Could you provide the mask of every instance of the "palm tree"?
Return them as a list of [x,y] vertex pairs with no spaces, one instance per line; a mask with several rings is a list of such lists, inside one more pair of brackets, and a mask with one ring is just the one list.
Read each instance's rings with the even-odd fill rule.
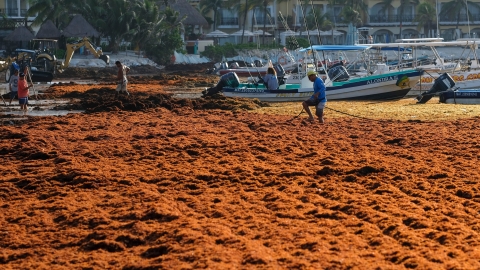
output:
[[433,29],[433,23],[436,22],[436,10],[434,6],[429,2],[421,2],[417,7],[417,12],[415,17],[415,21],[418,22],[417,30],[421,29],[423,26],[424,30],[424,33],[429,33],[430,30]]
[[236,0],[230,0],[228,4],[230,5],[234,5],[232,7],[233,10],[237,10],[239,13],[243,13],[244,16],[243,21],[243,30],[241,38],[241,43],[243,43],[245,28],[247,20],[246,20],[248,12],[254,8],[255,6],[255,2],[253,1],[245,0],[245,2],[243,5],[240,1]]
[[332,29],[331,27],[332,33],[332,42],[334,39],[334,31],[336,26],[336,22],[335,5],[340,5],[342,2],[342,0],[327,0],[328,5],[330,8],[330,14],[329,12],[330,17],[333,17],[333,20],[330,19],[330,20],[332,23]]
[[[265,32],[266,27],[267,17],[272,18],[270,19],[274,18],[267,7],[272,4],[275,0],[262,0],[253,5],[252,9],[257,9],[262,12],[263,12],[263,28]],[[277,3],[280,3],[284,1],[285,0],[276,0],[276,4]],[[265,35],[263,35],[263,39],[262,43],[265,44]],[[274,23],[275,23],[275,21],[271,22]]]
[[213,30],[215,31],[216,29],[218,16],[217,14],[218,10],[222,8],[224,2],[221,0],[200,0],[199,5],[200,10],[202,14],[204,16],[211,11],[214,13],[213,18],[214,23],[212,24],[214,25]]
[[52,20],[57,28],[64,28],[69,22],[71,18],[71,10],[75,3],[75,0],[29,0],[31,5],[27,12],[27,16],[35,17],[32,23],[32,26],[38,26],[42,24],[48,20]]
[[124,0],[109,0],[104,2],[104,10],[109,12],[105,12],[104,17],[100,23],[102,32],[104,33],[109,41],[109,44],[112,46],[113,52],[118,52],[120,42],[129,31],[132,23],[135,18],[134,1]]
[[[477,7],[475,8],[480,9],[480,5],[478,3],[470,1],[460,0],[453,0],[449,2],[448,2],[443,5],[439,15],[446,18],[451,19],[456,18],[457,20],[456,29],[460,28],[459,27],[460,17],[461,11],[466,10],[464,11],[468,10],[467,7],[467,2],[469,6]],[[469,10],[467,16],[471,17],[472,15]]]
[[[347,23],[353,23],[354,25],[359,23],[358,19],[360,19],[360,22],[366,22],[368,17],[368,5],[362,0],[340,0],[340,3],[344,5],[344,7],[342,10],[342,14],[345,14],[351,16],[352,20],[353,19],[358,21],[350,21],[346,20]],[[359,16],[353,16],[352,11],[352,10],[357,12]]]
[[[398,13],[400,26],[399,24],[400,31],[399,32],[400,38],[402,38],[402,32],[403,16],[408,6],[409,7],[411,5],[415,5],[415,6],[419,4],[419,0],[400,0],[400,5],[398,8]],[[395,0],[383,0],[382,2],[383,6],[381,10],[384,11],[390,7]]]
[[[326,30],[333,29],[333,24],[330,19],[330,18],[329,14],[318,15],[322,13],[320,9],[316,9],[314,10],[310,10],[307,16],[306,17],[307,25],[307,29],[311,29]],[[321,39],[320,34],[318,34],[318,37],[321,44],[323,43]],[[333,35],[332,36],[332,42],[333,40]],[[333,30],[332,33],[333,34]]]
[[158,30],[159,25],[162,23],[163,19],[161,16],[159,9],[155,2],[151,0],[145,0],[143,1],[137,1],[135,7],[135,18],[133,21],[132,26],[129,32],[132,42],[134,42],[139,49],[144,46],[151,37],[155,35]]

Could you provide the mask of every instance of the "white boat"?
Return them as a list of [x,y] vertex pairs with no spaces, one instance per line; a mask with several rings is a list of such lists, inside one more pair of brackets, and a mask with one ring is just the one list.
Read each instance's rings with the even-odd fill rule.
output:
[[[268,65],[258,67],[254,65],[252,66],[240,66],[234,62],[228,66],[224,66],[216,70],[216,75],[223,75],[228,73],[235,72],[239,77],[263,76],[267,74]],[[279,63],[286,72],[290,72],[294,70],[297,66],[296,60],[291,54],[287,52],[283,52],[277,59],[277,66]]]
[[[422,70],[412,69],[408,69],[360,77],[350,78],[344,66],[338,66],[331,69],[326,76],[325,80],[327,100],[384,100],[401,99],[411,90],[411,86],[416,84],[423,72]],[[282,84],[277,90],[268,90],[261,84],[251,83],[240,83],[238,77],[235,73],[228,73],[222,77],[217,86],[206,91],[206,93],[215,93],[221,91],[225,96],[230,97],[257,98],[262,101],[276,102],[289,101],[299,101],[304,100],[313,94],[313,83],[306,76],[302,78],[300,84]],[[315,45],[305,50],[321,51],[324,50],[351,50],[368,49],[370,46],[348,45],[335,45],[329,46]]]
[[441,103],[452,104],[480,104],[480,90],[478,89],[474,89],[472,90],[452,90],[439,93],[439,100]]
[[439,96],[439,100],[441,103],[452,104],[480,104],[480,89],[462,89],[458,88],[454,80],[448,73],[444,73],[435,80],[434,84],[430,90],[421,94],[416,97],[418,103],[425,103],[429,101],[435,95]]
[[[411,47],[415,48],[424,47],[430,47],[436,58],[436,63],[433,65],[420,65],[416,67],[422,69],[426,72],[412,90],[421,91],[428,90],[433,86],[435,79],[439,77],[443,72],[448,72],[456,83],[456,86],[462,89],[473,89],[480,88],[480,62],[478,59],[476,51],[480,42],[480,39],[460,39],[450,42],[437,41],[425,42],[419,42],[411,43],[407,42],[383,44],[374,44],[371,46],[386,47]],[[445,63],[443,59],[440,56],[436,48],[439,47],[458,47],[468,54],[469,58],[464,63],[458,62]],[[409,39],[409,41],[416,40],[418,39]]]

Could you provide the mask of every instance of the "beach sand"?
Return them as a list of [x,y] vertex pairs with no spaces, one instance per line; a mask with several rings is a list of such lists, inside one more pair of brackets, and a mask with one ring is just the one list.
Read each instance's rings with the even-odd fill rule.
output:
[[[71,83],[53,85],[45,94],[50,98],[74,98],[87,113],[45,117],[29,117],[25,120],[2,120],[0,127],[0,150],[3,162],[0,180],[0,269],[440,269],[480,269],[480,199],[478,182],[480,150],[477,106],[445,105],[434,101],[418,106],[410,99],[393,102],[328,102],[326,113],[326,125],[308,123],[298,104],[264,104],[250,100],[174,98],[166,89],[168,85],[186,88],[183,76],[171,74],[131,79],[131,97],[113,98],[115,85],[104,78],[104,83],[88,85]],[[199,76],[188,81],[190,88],[210,83],[211,76]]]

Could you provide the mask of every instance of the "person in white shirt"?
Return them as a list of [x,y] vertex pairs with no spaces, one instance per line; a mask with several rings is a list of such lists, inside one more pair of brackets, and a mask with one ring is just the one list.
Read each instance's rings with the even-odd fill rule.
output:
[[118,69],[117,75],[117,79],[116,98],[121,92],[125,92],[128,96],[129,94],[129,92],[127,90],[127,82],[128,84],[127,76],[126,76],[130,70],[129,66],[123,65],[120,61],[116,61],[115,63]]
[[19,70],[15,68],[14,73],[10,78],[9,82],[10,98],[11,96],[9,104],[10,106],[13,100],[18,94],[18,86],[19,74]]

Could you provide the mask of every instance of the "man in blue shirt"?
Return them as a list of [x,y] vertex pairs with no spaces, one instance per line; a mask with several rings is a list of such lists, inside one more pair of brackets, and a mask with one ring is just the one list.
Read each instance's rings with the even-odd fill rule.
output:
[[317,77],[316,71],[310,70],[307,74],[309,80],[313,82],[314,94],[308,99],[302,103],[303,107],[309,116],[309,121],[313,122],[314,118],[308,106],[316,106],[316,115],[320,123],[324,124],[323,113],[327,101],[326,96],[326,88],[322,79]]

